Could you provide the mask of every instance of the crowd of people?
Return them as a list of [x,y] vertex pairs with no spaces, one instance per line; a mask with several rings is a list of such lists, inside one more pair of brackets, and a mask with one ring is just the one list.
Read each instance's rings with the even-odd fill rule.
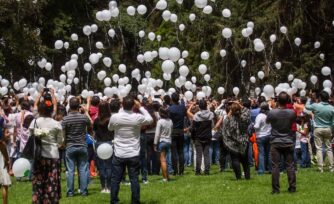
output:
[[[132,194],[132,203],[140,203],[140,176],[143,184],[149,184],[149,175],[162,175],[162,182],[168,182],[172,176],[184,176],[185,167],[193,166],[195,175],[210,175],[210,167],[215,164],[219,166],[221,173],[231,166],[237,180],[251,178],[251,166],[255,168],[258,175],[272,173],[272,194],[280,193],[279,177],[281,172],[287,172],[289,183],[288,191],[292,193],[296,192],[296,168],[309,168],[313,163],[321,173],[327,170],[324,157],[329,161],[328,170],[334,173],[333,145],[334,108],[327,92],[311,93],[309,97],[290,96],[283,91],[274,98],[269,99],[262,96],[253,99],[245,97],[241,98],[228,97],[220,101],[210,98],[194,99],[188,102],[180,92],[164,96],[156,95],[144,97],[139,101],[135,93],[123,98],[116,97],[101,98],[97,95],[86,98],[71,96],[63,103],[58,102],[52,89],[45,88],[34,102],[30,96],[6,95],[1,100],[0,125],[0,181],[4,204],[8,203],[8,188],[11,184],[12,166],[16,159],[21,157],[29,138],[33,135],[41,140],[41,157],[30,161],[32,168],[28,177],[32,182],[32,203],[59,203],[61,196],[61,172],[66,170],[66,196],[71,197],[75,195],[74,179],[77,171],[79,179],[78,193],[82,196],[88,196],[90,179],[99,176],[101,187],[101,192],[110,194],[111,203],[119,203],[118,193],[122,183],[126,184],[126,172],[128,173]],[[106,143],[113,147],[113,156],[107,159],[101,158],[95,153],[99,146]]]

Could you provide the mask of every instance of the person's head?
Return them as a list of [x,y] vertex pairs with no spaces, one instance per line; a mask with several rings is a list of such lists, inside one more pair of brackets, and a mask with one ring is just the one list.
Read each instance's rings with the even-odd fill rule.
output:
[[171,97],[171,99],[174,104],[178,104],[179,102],[179,94],[177,93],[173,93]]
[[165,106],[169,106],[171,103],[171,97],[170,96],[166,94],[163,98],[164,104]]
[[117,113],[120,109],[120,105],[121,107],[120,102],[118,99],[115,99],[111,101],[109,105],[110,105],[110,109],[111,113]]
[[38,106],[38,110],[39,116],[44,117],[52,117],[53,110],[53,106],[52,101],[48,100],[44,100],[40,102]]
[[266,102],[266,98],[263,96],[259,96],[257,102],[259,106],[262,102]]
[[207,110],[207,104],[205,100],[204,99],[200,99],[202,100],[199,100],[198,104],[200,109],[203,110]]
[[100,102],[100,100],[99,96],[96,96],[96,95],[92,97],[91,104],[93,106],[98,106]]
[[303,96],[299,98],[301,99],[300,100],[301,104],[306,104],[307,100],[307,97]]
[[281,107],[285,107],[288,102],[289,104],[289,95],[285,92],[281,92],[278,96],[278,97],[277,101],[279,106]]
[[131,111],[133,108],[135,103],[133,98],[129,96],[125,97],[124,96],[122,103],[123,109],[127,111]]
[[320,100],[323,102],[328,102],[329,98],[329,96],[328,92],[324,91],[321,91],[320,94]]
[[232,115],[236,116],[240,116],[241,112],[241,108],[240,105],[236,104],[237,103],[232,103],[229,107],[229,108],[232,113]]
[[64,117],[65,115],[66,117],[66,107],[63,105],[59,104],[58,103],[57,108],[56,114],[54,119],[58,121],[62,121]]
[[266,102],[262,102],[260,105],[260,113],[262,113],[266,114],[270,109],[269,108],[269,104]]
[[69,106],[71,111],[78,111],[80,107],[80,100],[78,98],[74,97],[72,97],[69,102]]
[[28,115],[24,118],[22,126],[27,129],[28,129],[31,123],[34,118],[33,115]]
[[307,123],[310,119],[310,115],[306,114],[308,113],[302,112],[297,116],[296,122],[299,124]]
[[245,108],[250,109],[251,107],[251,101],[246,97],[245,96],[242,100],[242,104]]
[[153,110],[156,112],[160,111],[159,110],[161,105],[160,104],[158,101],[154,101],[152,102]]
[[159,114],[161,118],[165,119],[169,118],[169,112],[167,108],[165,107],[161,107],[159,110]]
[[23,100],[20,104],[21,108],[21,110],[25,110],[30,111],[30,105],[28,101]]
[[99,106],[98,114],[98,118],[101,120],[109,119],[111,115],[110,106],[108,102],[102,101],[101,103],[100,101],[98,108]]

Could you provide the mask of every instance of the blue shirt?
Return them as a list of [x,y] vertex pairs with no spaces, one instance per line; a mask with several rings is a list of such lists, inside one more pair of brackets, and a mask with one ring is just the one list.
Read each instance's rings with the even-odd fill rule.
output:
[[254,123],[255,123],[255,121],[258,114],[259,116],[260,110],[260,108],[255,108],[257,109],[252,109],[251,112],[251,122]]
[[334,107],[328,103],[327,102],[313,103],[312,105],[309,99],[305,106],[306,109],[313,112],[314,114],[314,127],[323,128],[329,128],[334,127]]
[[186,112],[186,110],[185,105],[183,101],[181,101],[181,104],[175,105],[177,104],[173,104],[168,108],[169,112],[171,121],[172,119],[173,125],[173,129],[183,129],[184,127],[184,119]]

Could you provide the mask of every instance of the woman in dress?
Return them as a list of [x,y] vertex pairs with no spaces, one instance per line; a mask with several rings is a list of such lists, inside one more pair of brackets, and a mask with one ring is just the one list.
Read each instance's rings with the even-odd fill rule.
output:
[[[62,144],[63,140],[62,135],[62,128],[60,123],[52,118],[53,110],[54,112],[52,100],[55,97],[52,90],[51,94],[48,92],[43,92],[43,96],[44,100],[39,102],[38,106],[39,117],[31,122],[30,127],[30,135],[34,134],[35,136],[40,138],[42,142],[41,153],[41,158],[37,160],[34,160],[34,168],[32,181],[33,189],[33,194],[32,199],[33,203],[59,203],[61,195],[60,177],[61,173],[58,147]],[[41,96],[41,95],[36,99],[39,101]]]

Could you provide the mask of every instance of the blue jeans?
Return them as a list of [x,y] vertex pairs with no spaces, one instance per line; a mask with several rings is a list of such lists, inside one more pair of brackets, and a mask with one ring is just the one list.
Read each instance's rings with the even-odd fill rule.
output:
[[258,144],[259,156],[259,162],[258,173],[263,175],[266,170],[271,171],[271,166],[270,147],[270,136],[266,136],[264,137],[256,138],[257,146]]
[[184,158],[185,162],[184,165],[187,166],[191,166],[192,160],[192,148],[190,136],[189,136],[185,134],[184,137],[184,149],[183,147],[184,154]]
[[254,165],[253,152],[253,147],[251,142],[248,142],[249,147],[248,150],[248,162],[250,166],[253,166]]
[[210,162],[211,164],[215,164],[219,165],[219,159],[220,155],[219,142],[218,140],[212,140],[211,145],[209,150],[210,158]]
[[171,153],[171,148],[169,148],[166,154],[167,168],[169,174],[173,174],[174,172],[172,164]]
[[125,172],[126,167],[127,167],[130,180],[131,184],[132,199],[132,203],[135,204],[140,203],[140,188],[138,176],[139,176],[140,164],[140,158],[139,156],[130,158],[121,158],[114,156],[113,157],[112,162],[113,166],[112,171],[113,172],[112,177],[111,186],[112,184],[111,191],[111,203],[115,204],[120,202],[119,201],[118,194],[119,193],[120,183],[123,177],[123,173]]
[[310,158],[309,154],[308,143],[301,142],[301,166],[300,164],[301,168],[303,168],[310,167],[311,165]]
[[66,164],[68,172],[67,173],[67,195],[73,195],[74,193],[74,184],[75,164],[77,164],[78,165],[80,189],[81,194],[86,195],[88,194],[88,189],[87,189],[89,177],[88,164],[88,152],[87,147],[81,146],[72,146],[67,148],[66,149]]
[[168,152],[170,150],[171,146],[171,144],[166,142],[161,142],[158,144],[157,151],[160,152]]
[[[111,172],[112,166],[112,157],[106,160],[100,159],[98,156],[97,158],[97,163],[100,177],[101,187],[102,189],[107,188],[107,189],[111,189],[111,178],[112,170]],[[108,143],[111,144],[111,142],[97,142],[96,144],[96,148],[98,148],[98,146],[104,143]]]
[[140,168],[142,179],[143,181],[147,181],[148,170],[147,167],[147,150],[146,139],[145,134],[141,134],[140,139]]

